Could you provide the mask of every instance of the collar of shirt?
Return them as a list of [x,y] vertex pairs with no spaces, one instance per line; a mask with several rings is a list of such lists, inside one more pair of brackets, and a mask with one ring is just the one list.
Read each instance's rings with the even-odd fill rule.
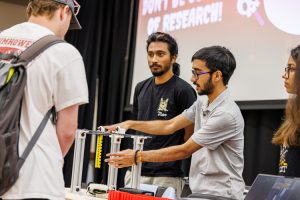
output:
[[207,100],[202,106],[202,111],[204,116],[211,112],[212,111],[222,102],[229,96],[229,91],[230,90],[226,89],[209,105],[208,104],[208,98]]

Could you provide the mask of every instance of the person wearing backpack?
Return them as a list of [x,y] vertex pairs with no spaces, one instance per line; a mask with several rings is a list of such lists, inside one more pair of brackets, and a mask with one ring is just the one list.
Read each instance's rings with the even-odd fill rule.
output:
[[[57,120],[55,124],[48,121],[41,135],[32,149],[19,172],[19,177],[14,185],[0,197],[4,199],[43,199],[60,200],[65,199],[63,174],[62,169],[64,160],[63,159],[74,141],[75,132],[77,128],[78,112],[79,105],[88,103],[88,91],[83,60],[81,55],[75,47],[65,42],[62,42],[51,46],[30,62],[26,67],[27,79],[21,109],[19,141],[19,154],[21,155],[39,125],[48,111],[53,107],[57,113]],[[68,29],[82,29],[76,17],[79,11],[80,5],[74,0],[30,0],[27,7],[28,22],[21,23],[11,27],[0,33],[0,52],[8,54],[13,52],[18,53],[23,51],[36,41],[45,36],[50,35],[54,35],[63,39]]]

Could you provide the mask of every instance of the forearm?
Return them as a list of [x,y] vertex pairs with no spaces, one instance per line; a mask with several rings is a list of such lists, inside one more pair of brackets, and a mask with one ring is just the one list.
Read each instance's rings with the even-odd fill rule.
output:
[[131,121],[131,120],[120,123],[120,126],[125,128],[128,129],[132,129],[143,132],[155,135],[168,135],[172,134],[176,131],[186,127],[192,124],[192,122],[188,120],[181,115],[180,115],[168,120],[163,120],[143,121]]
[[144,151],[139,152],[138,156],[140,156],[139,161],[144,162],[168,162],[177,160],[181,160],[190,156],[196,151],[203,147],[201,146],[196,143],[190,138],[188,141],[183,144],[161,149],[156,150]]
[[65,156],[68,152],[72,145],[74,141],[74,135],[67,137],[58,138],[60,146],[62,153],[63,156]]
[[174,146],[157,150],[142,151],[138,153],[138,157],[139,156],[141,157],[137,160],[144,162],[167,162],[185,159],[191,155],[191,153],[184,148],[183,145],[176,145],[178,146]]
[[129,149],[119,152],[106,154],[110,157],[109,158],[105,160],[107,162],[112,165],[113,165],[118,168],[126,167],[134,165],[137,162],[168,162],[172,161],[179,160],[186,158],[193,154],[196,151],[202,147],[196,143],[191,139],[190,138],[187,142],[181,145],[178,145],[162,149],[157,150],[143,151],[138,151]]
[[167,120],[163,120],[145,121],[136,121],[130,120],[128,121],[122,122],[127,124],[128,129],[132,129],[138,131],[147,133],[155,135],[168,135],[174,133],[176,130],[173,129],[171,124]]
[[58,116],[56,128],[58,141],[61,148],[62,155],[65,156],[69,150],[74,140],[75,134],[77,127],[78,107],[78,105],[74,105],[66,108],[58,112]]

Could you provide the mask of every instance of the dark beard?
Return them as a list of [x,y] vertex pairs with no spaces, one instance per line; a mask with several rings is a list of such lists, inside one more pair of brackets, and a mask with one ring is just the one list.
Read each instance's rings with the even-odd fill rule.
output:
[[157,71],[153,72],[151,71],[153,76],[157,77],[162,75],[166,72],[164,71]]
[[153,71],[151,70],[152,75],[156,77],[160,76],[166,73],[170,68],[171,67],[164,68],[160,65],[156,64],[151,65],[150,66],[149,65],[150,69],[155,66],[159,67],[162,69],[159,71]]
[[211,75],[209,79],[206,83],[205,82],[204,89],[199,92],[198,91],[198,95],[208,95],[212,93],[214,88],[213,84],[212,86],[212,82]]

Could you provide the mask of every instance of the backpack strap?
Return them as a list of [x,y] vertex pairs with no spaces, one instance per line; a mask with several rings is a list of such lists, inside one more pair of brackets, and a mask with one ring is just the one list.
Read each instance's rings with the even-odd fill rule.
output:
[[54,35],[46,35],[35,42],[26,49],[19,55],[17,61],[16,59],[15,63],[20,63],[25,66],[45,50],[51,46],[55,44],[65,42],[64,40]]
[[[51,46],[55,44],[65,42],[65,41],[53,35],[48,35],[43,37],[35,42],[21,53],[18,58],[16,62],[21,64],[25,66],[31,61],[45,50]],[[17,165],[19,169],[21,168],[32,149],[33,148],[44,129],[53,111],[52,107],[46,114],[29,142],[21,156],[19,158]]]
[[36,143],[41,134],[45,127],[52,112],[52,109],[50,109],[46,114],[41,122],[38,127],[31,139],[27,145],[24,151],[21,156],[20,155],[17,165],[19,170],[21,168],[32,149]]

